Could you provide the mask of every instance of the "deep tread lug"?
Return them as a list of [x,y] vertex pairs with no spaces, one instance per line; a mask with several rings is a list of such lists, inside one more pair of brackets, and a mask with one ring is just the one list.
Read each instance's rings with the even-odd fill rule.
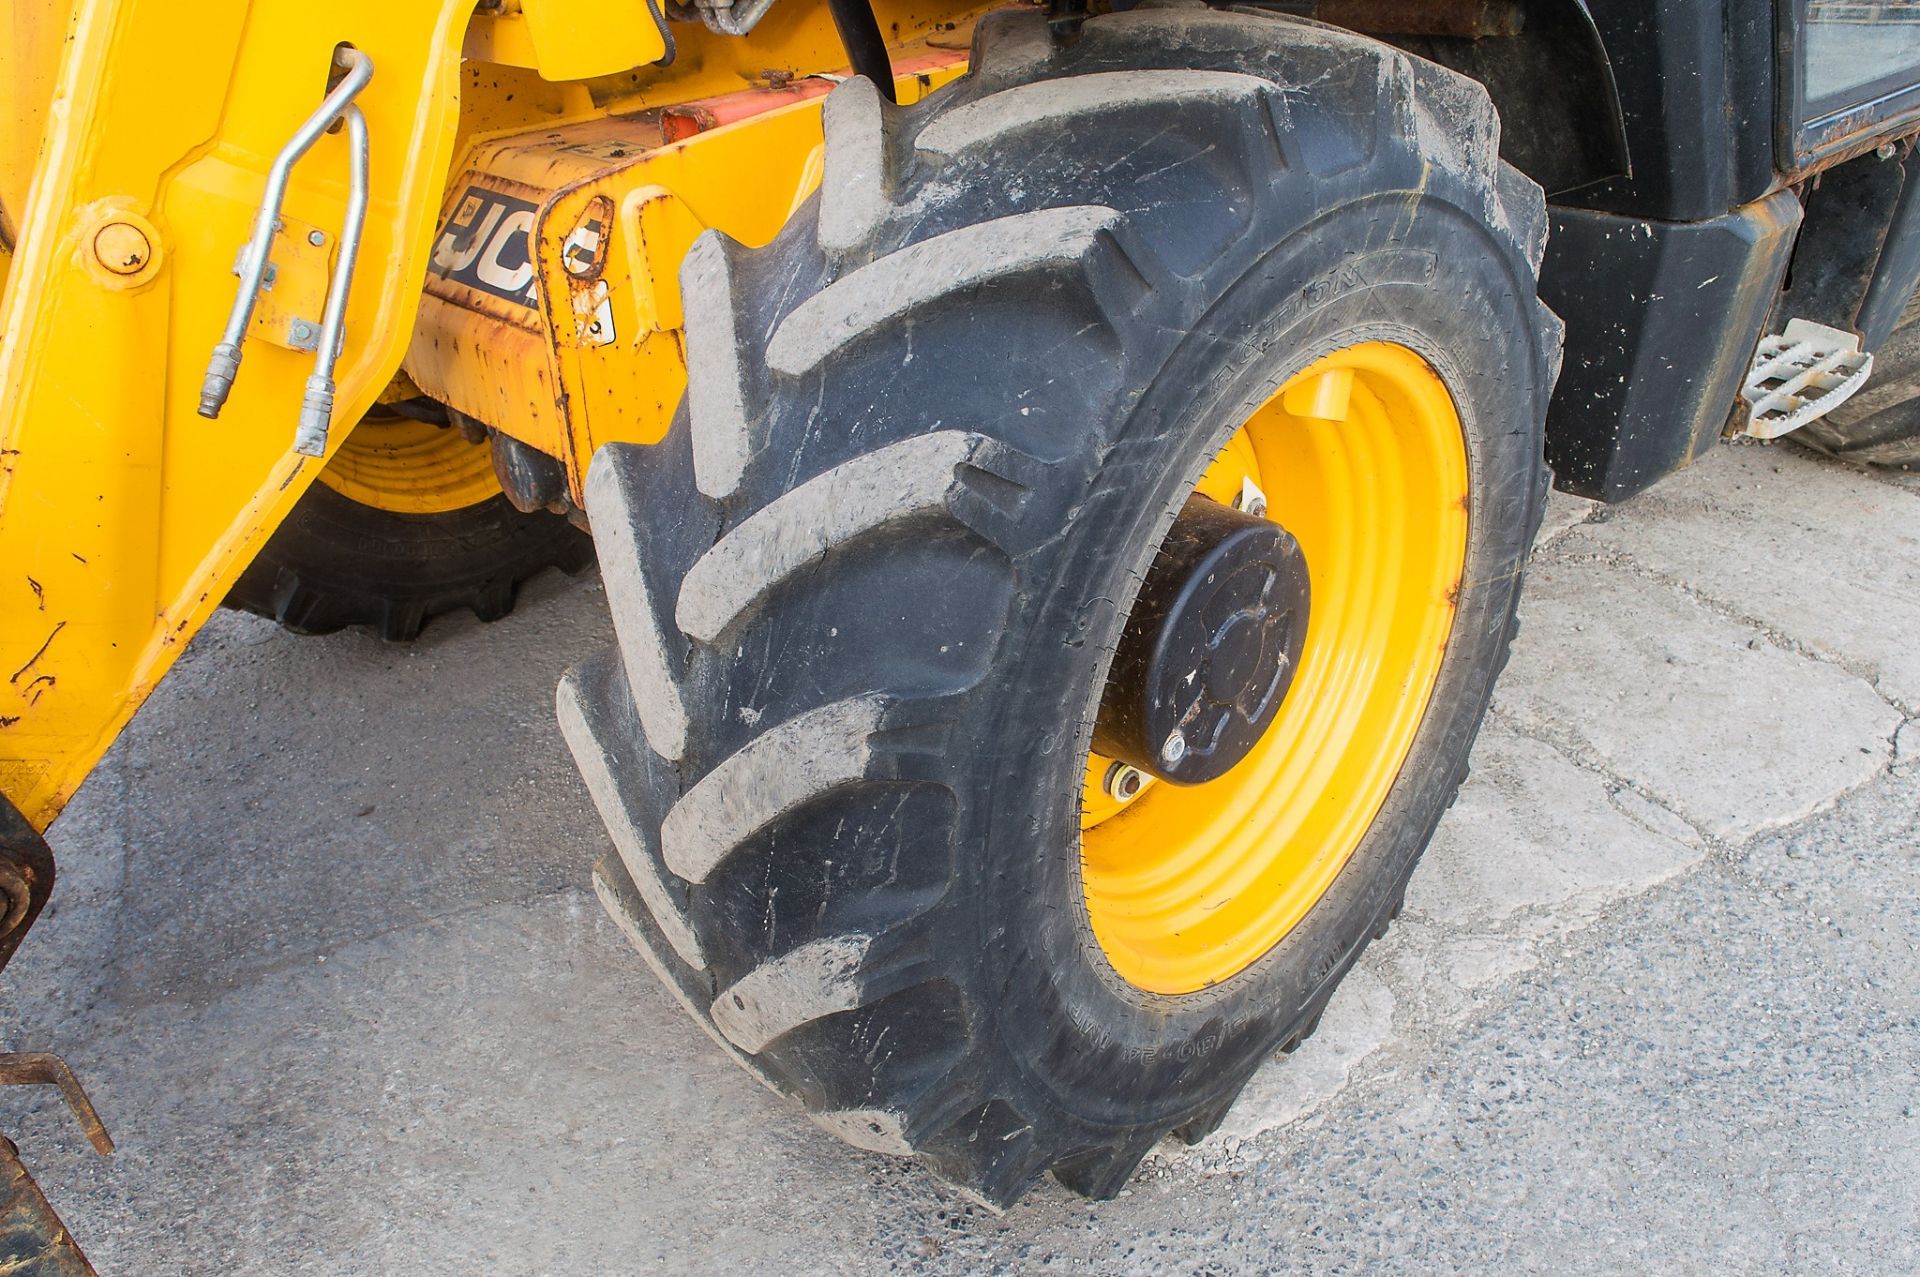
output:
[[1110,1147],[1076,1157],[1053,1168],[1053,1174],[1062,1185],[1083,1196],[1096,1200],[1110,1200],[1117,1195],[1140,1162],[1159,1140],[1161,1132],[1150,1130],[1118,1142]]
[[1119,220],[1119,213],[1107,207],[1078,206],[1042,210],[967,227],[917,244],[849,273],[802,303],[780,323],[767,347],[766,364],[777,372],[794,377],[810,372],[849,346],[887,327],[931,300],[969,291],[1009,277],[1075,266]]
[[681,959],[692,967],[704,967],[708,959],[683,902],[660,869],[655,836],[656,820],[634,789],[632,779],[644,764],[633,755],[637,723],[632,721],[632,702],[618,661],[610,651],[582,663],[565,676],[556,693],[557,714],[562,731],[638,897],[660,933]]
[[660,832],[666,865],[684,880],[700,883],[759,829],[830,790],[865,778],[875,753],[871,738],[879,731],[887,702],[878,695],[847,699],[816,708],[767,731],[708,771],[667,813]]
[[681,277],[689,381],[686,395],[696,477],[700,491],[711,499],[724,500],[736,491],[755,448],[747,404],[747,377],[741,345],[733,266],[734,245],[717,232],[708,231],[698,238],[683,261]]
[[664,758],[677,761],[685,752],[688,722],[682,679],[685,657],[685,641],[665,625],[643,565],[644,552],[635,531],[640,510],[635,504],[638,460],[625,445],[607,445],[596,454],[585,485],[586,507],[595,521],[595,541],[603,566],[602,576],[635,704],[651,747]]

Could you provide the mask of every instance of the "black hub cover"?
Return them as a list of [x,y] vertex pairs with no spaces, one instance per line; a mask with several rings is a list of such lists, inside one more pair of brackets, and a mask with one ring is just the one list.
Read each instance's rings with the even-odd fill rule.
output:
[[1297,667],[1309,619],[1310,586],[1306,562],[1297,540],[1279,525],[1196,494],[1189,500],[1163,543],[1130,615],[1111,668],[1095,728],[1094,749],[1175,784],[1200,784],[1225,774],[1250,751],[1277,714]]

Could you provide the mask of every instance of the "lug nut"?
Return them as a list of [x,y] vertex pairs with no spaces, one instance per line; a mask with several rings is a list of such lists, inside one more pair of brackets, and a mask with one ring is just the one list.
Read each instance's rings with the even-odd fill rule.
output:
[[1123,762],[1114,762],[1106,771],[1103,784],[1106,795],[1119,802],[1129,802],[1141,793],[1150,779],[1140,769]]
[[1268,505],[1267,499],[1263,491],[1249,478],[1244,478],[1241,489],[1234,499],[1232,507],[1256,517],[1265,517]]
[[153,248],[145,233],[138,226],[122,221],[111,221],[100,227],[93,239],[92,250],[96,259],[103,268],[118,276],[135,276],[145,270],[153,256]]

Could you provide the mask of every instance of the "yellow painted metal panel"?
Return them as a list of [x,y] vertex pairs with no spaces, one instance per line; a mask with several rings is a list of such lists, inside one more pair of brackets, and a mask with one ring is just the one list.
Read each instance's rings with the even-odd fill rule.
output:
[[[4,224],[21,216],[44,128],[45,113],[53,92],[72,8],[71,0],[0,0],[0,120],[5,124],[0,129],[0,252],[5,252],[9,233]],[[0,262],[0,278],[4,278],[4,264]]]
[[[645,3],[589,5],[553,0],[523,0],[523,16],[536,60],[534,64],[544,79],[556,81],[581,79],[624,71],[652,63],[665,54],[665,42]],[[514,21],[509,16],[497,21]]]

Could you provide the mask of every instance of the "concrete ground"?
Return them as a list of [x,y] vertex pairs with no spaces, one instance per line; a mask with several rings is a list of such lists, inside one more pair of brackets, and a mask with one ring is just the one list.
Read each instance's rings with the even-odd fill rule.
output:
[[63,1051],[89,1085],[120,1149],[98,1160],[50,1096],[0,1090],[0,1120],[104,1273],[1268,1273],[1273,1272],[1898,1273],[1920,1265],[1920,480],[1859,474],[1785,448],[1728,447],[1647,497],[1606,512],[1560,498],[1529,584],[1524,631],[1464,792],[1416,878],[1405,919],[1346,982],[1318,1038],[1260,1074],[1223,1131],[1195,1151],[1163,1146],[1119,1200],[1094,1206],[1049,1185],[1002,1219],[959,1201],[911,1166],[844,1149],[729,1065],[663,992],[595,904],[586,877],[604,839],[551,719],[555,678],[610,635],[594,580],[541,580],[506,622],[445,621],[408,649],[356,634],[301,640],[251,618],[223,614],[197,642],[53,831],[62,877],[54,904],[0,984],[8,1045]]

